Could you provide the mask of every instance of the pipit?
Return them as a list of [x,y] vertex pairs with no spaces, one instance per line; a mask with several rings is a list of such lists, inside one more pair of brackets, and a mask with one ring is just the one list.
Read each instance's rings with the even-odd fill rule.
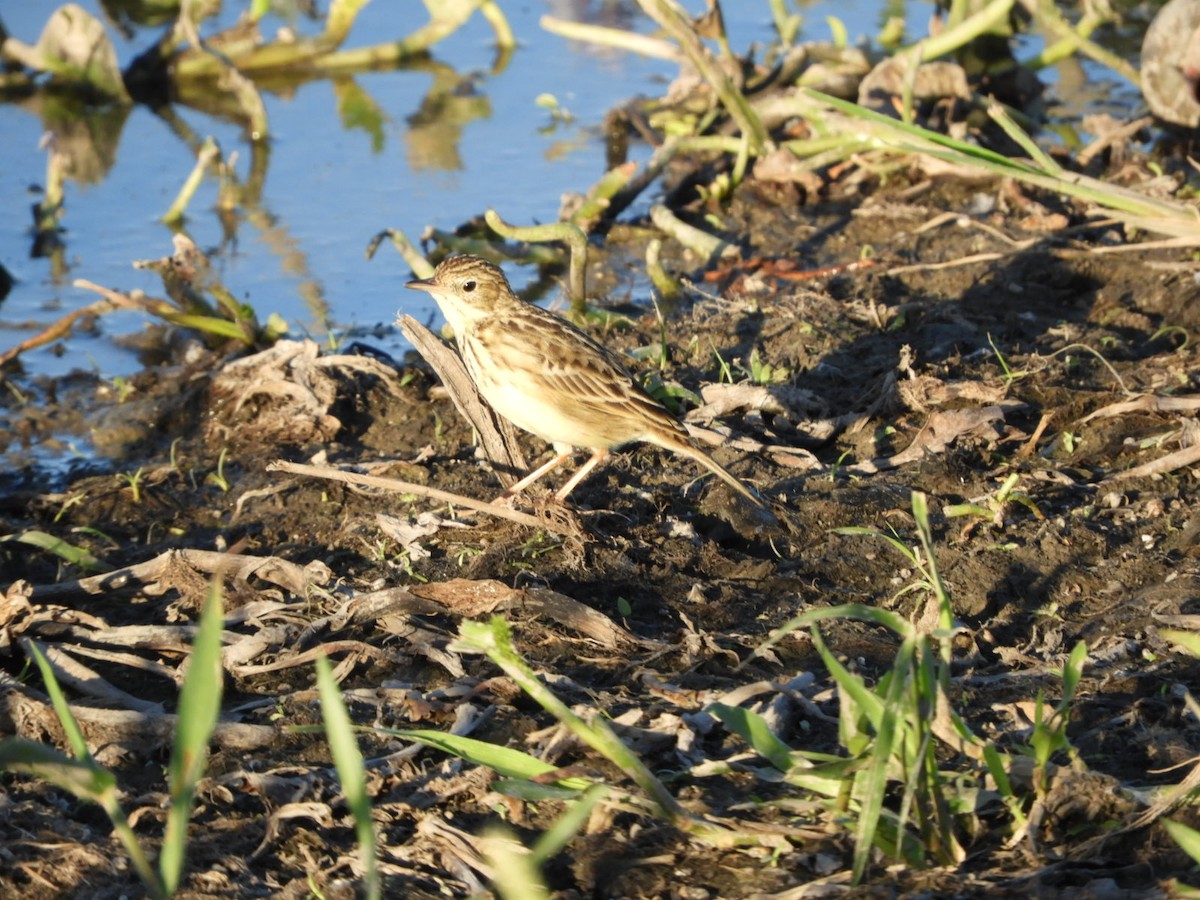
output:
[[555,495],[562,502],[613,449],[635,442],[648,442],[699,462],[762,510],[766,506],[741,481],[692,443],[684,427],[634,381],[612,352],[562,318],[516,297],[501,269],[478,257],[463,255],[446,258],[429,279],[408,282],[406,287],[427,292],[434,298],[454,332],[460,354],[475,385],[494,410],[517,426],[553,444],[555,456],[506,490],[500,499],[512,497],[569,459],[575,448],[587,448],[592,454]]

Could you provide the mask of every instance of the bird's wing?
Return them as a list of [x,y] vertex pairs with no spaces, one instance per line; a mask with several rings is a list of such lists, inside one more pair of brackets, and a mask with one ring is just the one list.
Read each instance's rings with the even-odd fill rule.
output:
[[[575,415],[593,420],[600,425],[618,420],[629,435],[626,440],[642,440],[635,432],[661,430],[686,435],[681,425],[655,400],[634,382],[631,375],[611,351],[560,317],[534,306],[527,314],[479,323],[472,333],[477,352],[489,354],[496,369],[520,389],[535,396],[541,393],[552,394],[573,409]],[[539,351],[546,346],[551,335],[556,352]]]

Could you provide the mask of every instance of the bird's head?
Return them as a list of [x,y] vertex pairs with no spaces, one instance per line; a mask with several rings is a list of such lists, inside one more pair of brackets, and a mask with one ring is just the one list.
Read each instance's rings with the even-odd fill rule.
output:
[[460,255],[447,258],[438,265],[431,278],[407,282],[406,287],[427,292],[434,298],[457,335],[471,321],[491,315],[507,305],[521,302],[513,293],[503,272],[495,265],[477,256]]

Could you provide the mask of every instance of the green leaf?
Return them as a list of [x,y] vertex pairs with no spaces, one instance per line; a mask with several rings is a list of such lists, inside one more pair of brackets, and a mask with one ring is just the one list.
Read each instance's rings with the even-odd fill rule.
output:
[[12,772],[31,775],[47,781],[81,799],[107,806],[106,799],[115,798],[117,781],[114,775],[91,761],[72,759],[53,747],[21,738],[10,738],[0,742],[0,769]]
[[724,724],[726,728],[742,737],[758,754],[768,760],[775,768],[784,773],[788,772],[796,765],[791,749],[774,734],[763,717],[751,711],[721,703],[712,703],[705,709]]
[[1188,652],[1195,656],[1200,657],[1200,633],[1168,629],[1160,629],[1158,633],[1160,637],[1169,642],[1178,645]]
[[[530,781],[555,771],[556,767],[522,751],[463,736],[452,735],[432,730],[378,729],[379,733],[407,739],[454,755],[474,764],[489,767],[504,777]],[[593,784],[591,780],[575,776],[555,781],[558,785],[575,790],[584,790]]]
[[214,580],[209,589],[189,661],[188,671],[181,688],[177,713],[177,732],[168,769],[168,786],[171,799],[159,862],[161,877],[168,892],[172,894],[179,888],[186,856],[187,830],[195,790],[206,769],[209,740],[217,722],[221,702],[224,672],[221,661],[223,614],[222,594],[219,581]]
[[73,714],[58,682],[51,664],[38,644],[31,640],[28,645],[37,665],[57,716],[64,729],[65,735],[75,757],[79,760],[94,765],[85,737]]
[[331,666],[326,656],[320,656],[316,662],[318,689],[327,738],[344,796],[354,818],[359,849],[364,871],[364,889],[367,897],[376,900],[382,895],[377,861],[377,841],[370,801],[367,791],[363,759],[355,738],[353,725],[333,675]]
[[0,537],[0,541],[14,541],[30,545],[49,552],[72,564],[89,571],[102,572],[111,571],[111,567],[94,557],[90,552],[44,532],[36,530],[30,530],[19,534]]
[[567,804],[566,809],[540,837],[533,848],[532,861],[535,865],[545,864],[569,843],[574,837],[583,830],[594,808],[608,796],[611,790],[608,786],[596,784],[590,788],[576,800]]
[[1200,832],[1193,829],[1179,822],[1168,819],[1163,819],[1162,824],[1172,838],[1196,864],[1200,864]]

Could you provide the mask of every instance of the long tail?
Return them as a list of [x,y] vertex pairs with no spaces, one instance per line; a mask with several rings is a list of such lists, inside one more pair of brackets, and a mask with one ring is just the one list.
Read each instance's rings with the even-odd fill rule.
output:
[[658,434],[647,438],[648,441],[664,448],[688,457],[699,463],[724,481],[753,504],[757,508],[773,516],[766,503],[738,478],[683,436],[673,434]]

